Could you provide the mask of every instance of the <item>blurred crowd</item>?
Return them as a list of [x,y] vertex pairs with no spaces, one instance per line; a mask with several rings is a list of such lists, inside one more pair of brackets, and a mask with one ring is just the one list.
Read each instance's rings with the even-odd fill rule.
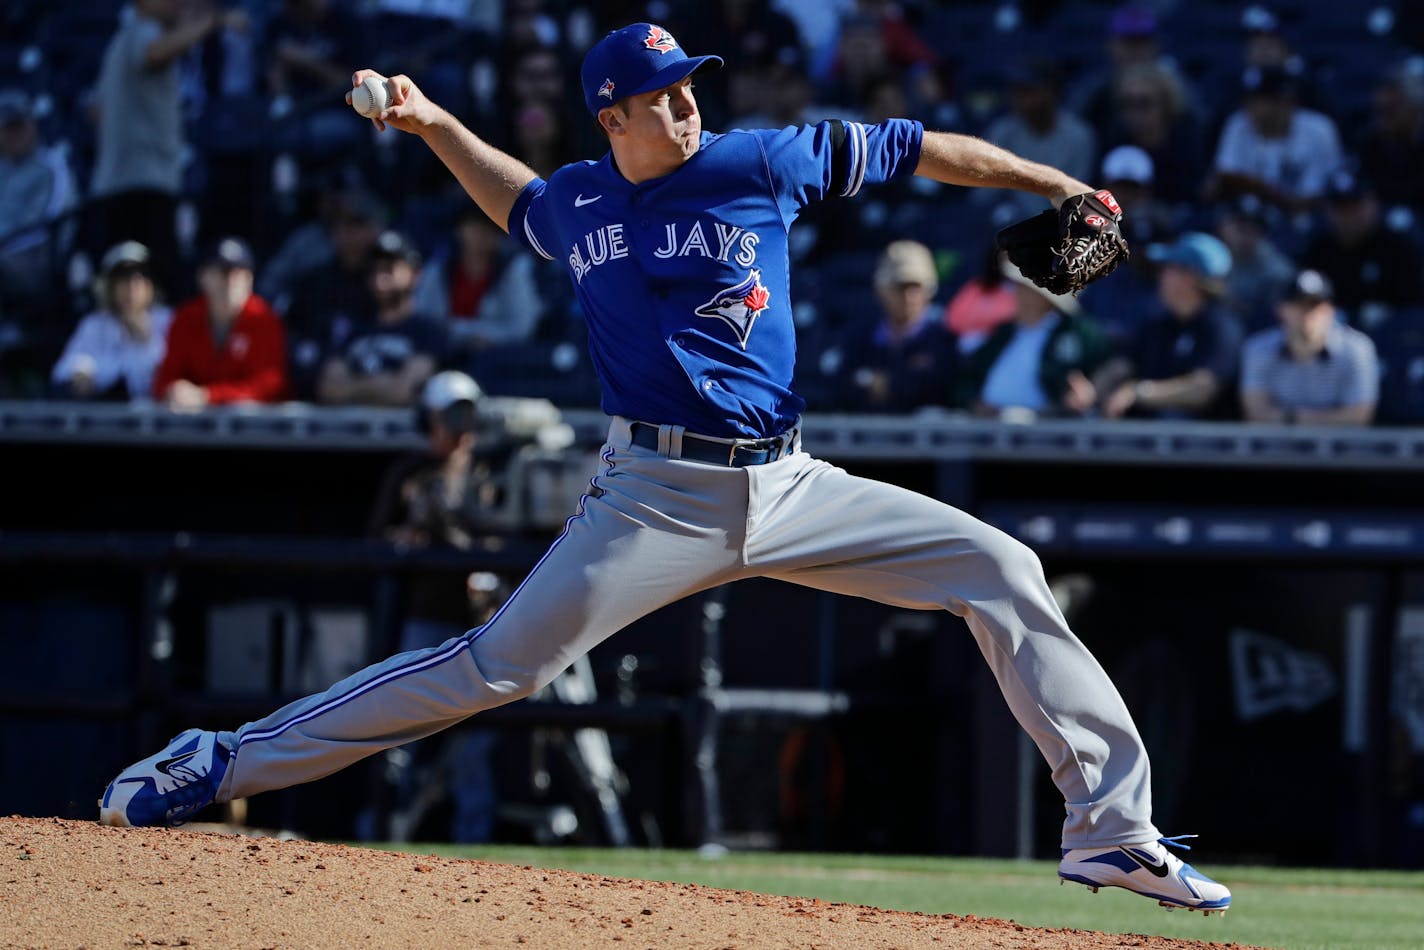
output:
[[488,394],[544,396],[569,407],[598,404],[581,318],[566,276],[544,268],[481,215],[420,141],[364,122],[342,100],[355,67],[406,73],[474,130],[543,173],[605,149],[582,107],[575,76],[584,51],[610,28],[645,18],[664,24],[692,50],[724,55],[728,68],[699,77],[698,97],[708,130],[909,116],[935,129],[974,134],[1113,190],[1123,206],[1132,260],[1077,297],[1056,298],[1027,283],[991,246],[996,229],[1047,206],[1038,197],[909,179],[809,210],[791,232],[800,389],[813,410],[894,413],[956,411],[1016,418],[1047,416],[1234,419],[1337,424],[1424,423],[1424,13],[1417,4],[1338,5],[1321,0],[1283,0],[1271,6],[1148,0],[1127,4],[1041,0],[953,3],[924,0],[350,0],[0,2],[0,398],[153,399],[185,411],[240,401],[407,406],[438,371],[468,372]]

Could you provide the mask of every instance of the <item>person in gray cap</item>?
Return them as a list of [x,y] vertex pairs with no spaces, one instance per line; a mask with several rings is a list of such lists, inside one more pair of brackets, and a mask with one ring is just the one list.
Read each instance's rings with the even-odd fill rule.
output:
[[17,89],[0,90],[0,289],[6,297],[40,298],[50,289],[67,243],[67,234],[51,235],[45,226],[58,220],[76,205],[77,196],[72,173],[62,153],[41,143],[31,96]]
[[1379,395],[1379,361],[1372,339],[1342,322],[1333,302],[1333,289],[1327,277],[1315,270],[1300,270],[1278,305],[1279,327],[1258,332],[1247,339],[1243,348],[1240,394],[1245,416],[1249,421],[1325,425],[1366,425],[1372,422]]

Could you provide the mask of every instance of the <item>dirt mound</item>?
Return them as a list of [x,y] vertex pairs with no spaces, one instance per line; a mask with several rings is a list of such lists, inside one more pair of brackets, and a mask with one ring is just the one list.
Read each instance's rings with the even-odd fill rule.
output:
[[481,862],[382,852],[331,844],[159,829],[113,829],[86,822],[13,817],[0,821],[0,946],[141,946],[346,948],[355,946],[587,948],[591,947],[718,948],[982,948],[1172,948],[1229,946],[1135,936],[1123,937],[1064,929],[1036,929],[993,919],[918,914],[680,884],[647,882]]

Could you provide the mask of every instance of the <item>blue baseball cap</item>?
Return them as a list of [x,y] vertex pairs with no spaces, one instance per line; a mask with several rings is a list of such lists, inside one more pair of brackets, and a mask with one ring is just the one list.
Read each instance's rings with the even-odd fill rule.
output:
[[713,55],[688,57],[667,29],[648,23],[636,23],[609,33],[589,50],[582,64],[581,79],[587,107],[595,117],[600,110],[626,97],[643,94],[675,84],[705,65],[723,66],[723,58]]
[[1232,256],[1228,247],[1216,237],[1203,232],[1185,232],[1169,245],[1158,244],[1148,247],[1148,258],[1160,264],[1170,264],[1188,269],[1206,278],[1221,279],[1227,276],[1232,266]]

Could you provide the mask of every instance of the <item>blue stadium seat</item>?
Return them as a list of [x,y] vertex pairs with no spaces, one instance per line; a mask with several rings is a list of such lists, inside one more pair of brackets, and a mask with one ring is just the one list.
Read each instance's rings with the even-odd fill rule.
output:
[[596,406],[599,402],[599,390],[586,347],[570,341],[549,341],[493,347],[474,353],[463,367],[491,395],[545,398],[561,406]]
[[1398,309],[1387,319],[1368,331],[1377,348],[1381,370],[1381,391],[1377,418],[1380,423],[1416,425],[1424,422],[1424,306]]

